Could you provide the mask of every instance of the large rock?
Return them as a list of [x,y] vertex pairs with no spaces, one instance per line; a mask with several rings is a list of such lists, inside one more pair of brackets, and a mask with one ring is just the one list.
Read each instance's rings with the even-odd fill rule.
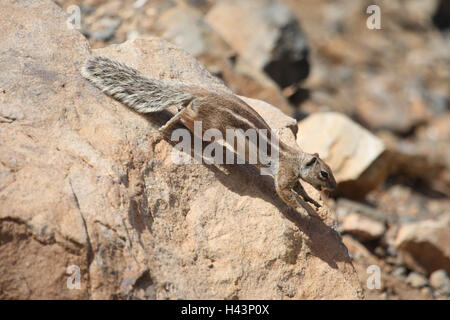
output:
[[211,55],[224,57],[228,58],[234,54],[233,50],[230,47],[211,27],[204,19],[203,15],[200,11],[186,5],[180,4],[163,12],[157,21],[157,25],[154,29],[160,29],[159,32],[163,38],[168,40],[173,43],[186,50],[193,56],[198,57],[206,54]]
[[253,64],[256,68],[263,70],[283,88],[306,78],[309,72],[308,51],[307,40],[300,27],[298,21],[289,8],[279,1],[267,0],[251,0],[245,1],[231,0],[217,2],[207,14],[207,22],[240,54],[242,58]]
[[435,10],[433,17],[433,22],[435,26],[444,31],[449,30],[450,28],[450,4],[448,0],[440,0],[439,5]]
[[351,213],[346,215],[343,219],[342,226],[342,231],[359,237],[364,240],[372,240],[381,238],[386,230],[385,226],[382,223],[360,215],[356,213]]
[[414,178],[418,178],[427,184],[430,188],[440,192],[450,197],[450,114],[445,114],[437,118],[433,119],[425,126],[418,128],[416,134],[416,139],[400,139],[396,136],[388,132],[378,134],[390,151],[392,167],[395,168],[396,173]]
[[[416,88],[417,85],[408,82],[399,88],[398,74],[390,74],[392,75],[371,76],[364,80],[359,84],[362,92],[366,92],[366,95],[362,96],[356,101],[358,116],[361,121],[364,125],[372,130],[387,130],[402,134],[408,134],[415,127],[424,122],[429,118],[429,112],[425,101],[419,94],[421,88]],[[389,88],[396,88],[396,90],[389,90]]]
[[430,220],[417,222],[403,225],[398,231],[395,242],[395,244],[401,257],[408,266],[412,269],[430,274],[438,269],[442,269],[449,273],[450,271],[450,216],[445,216],[438,220]]
[[263,101],[251,98],[240,96],[240,98],[250,105],[264,118],[271,128],[276,129],[281,129],[283,128],[290,129],[292,133],[296,133],[297,129],[296,123],[297,124],[296,120],[286,115],[278,109],[267,103]]
[[[0,298],[106,298],[179,298],[186,299],[227,298],[254,299],[275,298],[360,298],[362,294],[359,282],[346,250],[336,232],[331,229],[332,215],[325,206],[318,210],[318,216],[304,222],[275,196],[271,179],[263,179],[256,170],[242,166],[231,166],[228,176],[211,166],[191,164],[177,166],[171,160],[172,145],[155,130],[164,115],[142,117],[103,94],[80,76],[79,69],[90,54],[86,40],[77,31],[66,28],[66,15],[51,1],[8,1],[2,3],[0,45],[0,271]],[[173,81],[184,81],[214,89],[227,90],[222,83],[212,76],[190,55],[167,42],[153,38],[146,40],[137,40],[95,52],[128,63],[149,75]],[[69,290],[67,284],[71,264],[79,267],[81,289]],[[316,199],[320,195],[307,185],[306,190]]]
[[362,196],[368,191],[379,185],[386,177],[388,173],[388,163],[384,155],[385,147],[381,140],[359,125],[344,115],[336,112],[321,112],[309,116],[305,119],[299,122],[299,127],[297,135],[297,142],[304,151],[311,153],[317,152],[330,166],[339,185],[339,191],[348,195],[355,197]]
[[209,71],[221,77],[235,93],[266,101],[276,106],[288,115],[293,115],[293,110],[275,82],[264,73],[247,61],[239,60],[239,63],[234,63],[234,57],[236,53],[210,25],[206,21],[201,11],[186,5],[181,2],[175,6],[163,12],[155,24],[155,33],[184,49],[207,66]]
[[414,141],[401,140],[389,133],[385,132],[378,137],[343,114],[336,112],[319,112],[311,115],[298,123],[297,142],[306,152],[316,152],[329,163],[339,185],[336,193],[351,197],[361,198],[369,191],[377,187],[390,174],[398,174],[420,179],[427,182],[430,186],[446,195],[450,195],[450,176],[448,166],[449,149],[448,141],[443,137],[447,137],[450,118],[444,117],[428,130],[428,136],[432,136],[439,132],[439,139]]

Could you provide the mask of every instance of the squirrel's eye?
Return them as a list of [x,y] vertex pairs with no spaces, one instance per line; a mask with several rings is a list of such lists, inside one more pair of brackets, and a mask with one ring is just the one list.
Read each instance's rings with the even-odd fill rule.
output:
[[312,165],[316,162],[317,158],[315,157],[314,157],[307,163],[306,162],[306,166],[308,166],[308,167]]
[[328,178],[328,173],[327,172],[322,170],[321,172],[320,170],[320,175],[324,178]]

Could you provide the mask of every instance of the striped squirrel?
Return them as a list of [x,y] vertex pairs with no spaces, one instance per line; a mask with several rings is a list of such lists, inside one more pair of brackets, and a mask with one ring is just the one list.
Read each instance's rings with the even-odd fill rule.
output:
[[[124,64],[99,56],[93,56],[87,60],[81,69],[81,74],[106,94],[110,96],[139,113],[149,113],[158,112],[176,105],[178,111],[167,123],[159,129],[163,133],[180,120],[193,134],[194,130],[194,121],[202,121],[203,131],[216,127],[224,135],[227,128],[250,129],[264,129],[268,132],[272,132],[270,127],[262,117],[246,103],[235,95],[225,92],[214,92],[204,88],[191,86],[181,83],[170,83],[160,80],[143,76],[139,71]],[[329,166],[316,154],[310,154],[279,141],[278,148],[278,162],[273,173],[276,191],[280,198],[287,204],[298,212],[297,208],[302,206],[298,196],[318,207],[321,206],[308,195],[300,183],[299,179],[306,181],[318,190],[333,190],[336,186],[336,181]]]

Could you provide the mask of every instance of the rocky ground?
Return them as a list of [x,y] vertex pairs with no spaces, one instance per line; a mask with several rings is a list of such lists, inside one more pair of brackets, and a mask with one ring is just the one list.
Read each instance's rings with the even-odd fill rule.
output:
[[[20,144],[5,143],[0,158],[0,298],[66,297],[71,298],[289,298],[448,299],[450,295],[450,59],[449,2],[445,0],[384,1],[266,0],[229,1],[211,0],[65,0],[55,1],[68,15],[42,0],[28,13],[36,20],[42,19],[39,10],[45,10],[50,21],[35,25],[20,16],[14,3],[0,13],[17,22],[9,24],[6,33],[16,34],[15,40],[0,37],[0,69],[9,71],[0,75],[0,137],[9,138],[12,131]],[[230,90],[239,95],[267,102],[283,111],[286,117],[272,111],[263,115],[272,126],[282,129],[307,152],[318,152],[331,166],[340,185],[318,212],[322,220],[305,223],[292,216],[264,187],[255,184],[257,177],[251,170],[232,167],[229,176],[202,166],[173,167],[167,160],[171,146],[148,130],[148,122],[95,91],[77,74],[77,68],[90,53],[82,33],[96,54],[103,54],[131,64],[150,75]],[[80,265],[86,286],[81,291],[69,292],[59,284],[66,274],[60,271],[69,264]],[[373,3],[381,8],[381,30],[368,30],[366,8]],[[79,30],[63,30],[64,19],[79,8],[81,15]],[[56,254],[62,257],[53,262],[56,271],[49,281],[41,280],[49,268],[46,261]],[[25,106],[39,108],[40,113],[30,118]],[[157,39],[155,35],[183,48],[188,54]],[[246,100],[263,114],[262,102]],[[205,66],[204,71],[191,56]],[[39,270],[27,267],[37,263]],[[11,265],[20,266],[11,272]],[[26,42],[31,33],[34,40]],[[378,288],[376,273],[380,272]]]

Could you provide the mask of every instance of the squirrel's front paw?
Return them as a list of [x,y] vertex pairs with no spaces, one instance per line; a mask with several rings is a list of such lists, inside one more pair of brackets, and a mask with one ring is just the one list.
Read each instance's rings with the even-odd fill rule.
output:
[[304,199],[305,201],[310,203],[314,205],[316,208],[320,208],[321,206],[320,204],[313,199],[309,197],[305,197]]

